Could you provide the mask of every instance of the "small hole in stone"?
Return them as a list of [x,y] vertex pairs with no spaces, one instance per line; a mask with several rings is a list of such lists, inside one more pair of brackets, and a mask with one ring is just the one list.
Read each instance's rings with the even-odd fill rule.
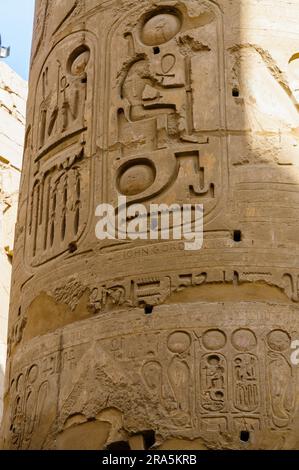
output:
[[241,242],[242,240],[242,232],[239,230],[235,230],[233,234],[233,240],[236,242]]
[[153,50],[154,54],[156,55],[160,53],[160,48],[158,47],[154,47]]
[[239,97],[240,95],[240,93],[238,87],[234,87],[232,90],[232,96],[235,97]]
[[145,314],[150,315],[148,314],[152,314],[153,310],[153,306],[149,305],[146,305],[144,308],[144,310]]
[[74,242],[73,242],[69,244],[68,251],[71,253],[75,253],[73,252],[77,251],[78,248],[76,243]]
[[143,437],[145,450],[149,450],[155,443],[156,439],[155,435],[155,431],[151,430],[147,430],[149,431],[145,431],[142,433]]
[[87,77],[85,77],[81,79],[81,83],[83,84],[87,83]]
[[109,444],[106,448],[106,450],[113,451],[130,451],[131,449],[129,443],[125,441],[119,441]]
[[248,442],[250,438],[250,432],[246,431],[241,431],[240,434],[240,440],[243,442]]

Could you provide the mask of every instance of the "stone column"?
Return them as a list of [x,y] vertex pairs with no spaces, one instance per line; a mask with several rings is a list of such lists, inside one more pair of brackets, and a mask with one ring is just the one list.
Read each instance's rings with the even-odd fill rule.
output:
[[[239,1],[219,0],[114,0],[37,0],[24,163],[10,318],[9,355],[6,388],[3,447],[17,449],[149,448],[298,449],[298,368],[291,360],[291,342],[299,338],[298,202],[299,198],[298,28],[298,0]],[[118,196],[126,196],[129,207],[136,203],[145,205],[144,221],[148,223],[150,204],[204,204],[204,245],[199,251],[186,251],[185,240],[124,240],[120,229],[117,239],[97,240],[95,208],[103,202],[117,206]],[[11,333],[18,328],[18,339]]]

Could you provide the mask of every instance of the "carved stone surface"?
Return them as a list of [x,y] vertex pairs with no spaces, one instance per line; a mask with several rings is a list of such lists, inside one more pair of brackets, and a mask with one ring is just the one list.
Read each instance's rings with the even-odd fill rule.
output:
[[[291,362],[291,342],[299,338],[299,253],[298,249],[299,141],[299,54],[296,44],[299,8],[297,0],[242,1],[178,0],[99,0],[53,1],[39,0],[36,7],[25,153],[17,239],[9,331],[9,366],[7,374],[2,448],[19,449],[103,449],[123,441],[135,446],[160,448],[298,449],[298,367]],[[183,241],[110,240],[100,241],[95,238],[95,209],[101,202],[116,205],[119,196],[127,196],[128,205],[157,203],[204,204],[204,245],[200,251],[185,251]]]

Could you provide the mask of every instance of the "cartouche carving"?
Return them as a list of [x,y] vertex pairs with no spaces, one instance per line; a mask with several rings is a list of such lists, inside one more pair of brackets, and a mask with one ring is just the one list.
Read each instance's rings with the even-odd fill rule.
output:
[[[196,120],[198,104],[195,69],[201,61],[206,61],[213,70],[214,75],[212,81],[216,86],[215,95],[219,104],[218,115],[215,113],[215,127],[222,127],[221,118],[225,110],[223,94],[219,90],[220,83],[224,85],[224,75],[219,62],[224,51],[220,32],[222,20],[217,10],[203,2],[201,12],[195,19],[190,27],[188,16],[182,6],[153,10],[136,17],[137,27],[130,31],[122,24],[116,35],[120,50],[123,54],[122,63],[120,53],[114,61],[115,49],[111,48],[109,78],[114,77],[119,87],[113,87],[110,92],[108,137],[109,147],[106,157],[111,163],[108,168],[109,177],[107,199],[116,202],[117,193],[127,196],[128,204],[142,201],[146,203],[157,202],[165,198],[172,202],[197,203],[204,203],[207,217],[217,203],[223,190],[226,171],[225,137],[211,137],[210,133],[204,134],[204,123]],[[207,29],[213,29],[215,36],[207,41]],[[218,49],[218,56],[211,53],[214,48]],[[112,37],[112,44],[117,40]]]
[[39,76],[35,106],[36,114],[34,129],[30,202],[28,210],[28,221],[26,239],[26,255],[31,265],[38,266],[67,251],[70,245],[78,241],[86,225],[89,209],[90,150],[91,125],[87,126],[88,107],[92,106],[92,97],[88,89],[88,82],[93,78],[92,67],[91,49],[86,42],[80,42],[86,38],[80,33],[76,33],[72,39],[65,39],[53,49],[45,63]]
[[[214,318],[209,329],[202,326],[177,329],[173,326],[180,319],[180,311],[176,312],[169,326],[163,330],[126,334],[127,320],[123,315],[117,317],[122,331],[115,333],[113,319],[103,321],[99,319],[92,325],[87,320],[80,325],[74,324],[63,334],[64,348],[63,355],[59,349],[59,338],[51,339],[50,348],[41,355],[38,362],[31,363],[29,359],[36,353],[37,342],[27,352],[28,358],[18,356],[18,364],[13,367],[10,393],[15,404],[12,410],[12,427],[10,433],[10,448],[30,448],[32,438],[37,438],[38,422],[50,433],[42,438],[49,443],[57,431],[57,421],[47,428],[47,417],[51,411],[52,403],[44,397],[58,393],[58,376],[66,380],[60,390],[61,402],[59,407],[58,424],[60,435],[66,432],[66,423],[70,422],[73,416],[81,416],[80,422],[86,422],[91,419],[99,419],[106,408],[121,410],[123,418],[122,432],[129,435],[136,419],[146,427],[154,428],[160,423],[159,434],[162,439],[169,431],[184,438],[199,436],[206,441],[218,439],[217,447],[230,447],[228,433],[247,431],[257,436],[271,428],[284,437],[293,424],[295,413],[295,389],[297,381],[297,369],[289,361],[286,352],[292,339],[289,327],[273,329],[270,325],[276,316],[278,326],[282,324],[285,310],[279,320],[277,306],[271,310],[258,302],[259,315],[245,303],[239,304],[243,314],[238,315],[234,304],[223,308],[219,303],[217,307],[204,303],[206,313],[201,320]],[[249,309],[246,314],[260,318],[252,329],[237,326],[238,320]],[[191,324],[196,318],[196,314],[188,307]],[[131,392],[129,400],[121,391],[123,387]],[[220,328],[215,325],[220,314],[222,318]],[[147,404],[146,409],[142,404],[145,399]],[[97,394],[97,386],[102,394]],[[90,343],[91,333],[94,340]]]

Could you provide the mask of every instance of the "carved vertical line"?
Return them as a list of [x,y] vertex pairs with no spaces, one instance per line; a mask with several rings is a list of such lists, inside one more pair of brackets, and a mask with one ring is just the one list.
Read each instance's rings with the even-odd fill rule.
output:
[[42,109],[41,111],[40,122],[39,142],[39,148],[42,148],[44,144],[45,140],[46,132],[46,125],[47,115],[47,111],[46,109]]
[[186,77],[187,86],[186,84],[187,102],[187,132],[189,135],[192,134],[194,128],[193,109],[193,101],[192,80],[192,70],[191,57],[187,56],[185,59]]
[[34,219],[34,231],[33,250],[33,257],[35,257],[36,253],[37,244],[38,226],[39,204],[40,206],[40,183],[38,183],[36,190],[36,203]]
[[299,277],[298,275],[294,276],[297,278],[293,281],[295,287],[294,294],[294,300],[297,301],[298,301],[299,285]]
[[35,189],[34,187],[31,193],[30,200],[30,208],[29,225],[29,234],[31,237],[32,232],[33,216],[34,199],[35,195]]
[[52,194],[52,205],[51,216],[50,235],[50,246],[52,247],[54,242],[55,234],[55,221],[56,215],[57,195],[57,182],[55,182],[53,187]]
[[66,232],[67,216],[67,210],[68,190],[68,177],[69,176],[65,175],[63,185],[63,202],[62,211],[61,230],[61,241],[64,241],[65,239]]
[[48,249],[47,248],[48,239],[49,221],[50,200],[51,190],[51,176],[49,176],[47,184],[46,193],[47,191],[46,202],[45,220],[44,237],[44,250]]
[[79,230],[80,220],[80,214],[81,194],[81,184],[80,173],[78,170],[76,173],[76,195],[75,210],[74,227],[74,231],[75,235],[77,235]]
[[45,180],[43,175],[40,185],[40,196],[39,213],[39,225],[41,225],[43,221],[43,214],[44,196],[44,186]]
[[42,96],[45,101],[47,87],[48,83],[48,68],[46,68],[42,75]]

